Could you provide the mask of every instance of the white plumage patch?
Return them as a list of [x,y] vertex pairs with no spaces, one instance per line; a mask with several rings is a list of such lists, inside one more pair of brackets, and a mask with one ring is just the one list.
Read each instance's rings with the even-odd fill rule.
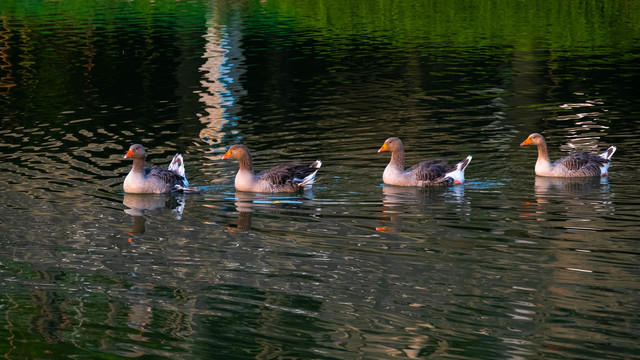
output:
[[[304,178],[300,180],[299,179],[300,186],[308,186],[312,185],[315,179],[316,174],[318,170],[317,170],[312,173]],[[312,168],[320,169],[322,162],[321,160],[317,160],[309,166]]]
[[462,161],[455,166],[454,170],[446,174],[445,177],[449,177],[453,179],[455,184],[460,184],[464,183],[465,180],[464,175],[464,171],[472,159],[472,155],[470,155],[467,157]]
[[184,178],[184,187],[188,187],[189,185],[186,176],[184,165],[184,161],[182,155],[178,153],[173,158],[171,162],[168,167],[168,170],[172,171],[176,173]]
[[[600,157],[605,159],[610,160],[612,156],[615,152],[618,149],[614,146],[610,146],[605,152],[600,155]],[[609,161],[605,163],[600,167],[601,172],[601,176],[608,176],[608,170],[610,163],[610,161]]]

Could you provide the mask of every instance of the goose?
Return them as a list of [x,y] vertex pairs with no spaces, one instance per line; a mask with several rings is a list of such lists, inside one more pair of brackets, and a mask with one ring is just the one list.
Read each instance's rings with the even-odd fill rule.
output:
[[128,151],[124,156],[125,159],[129,158],[133,160],[132,168],[126,177],[123,186],[125,193],[156,193],[154,194],[167,193],[176,190],[186,190],[189,185],[185,175],[184,162],[183,158],[181,154],[176,154],[167,169],[163,169],[155,167],[144,168],[144,163],[147,155],[143,146],[139,144],[135,144],[130,147]]
[[605,152],[599,155],[586,153],[578,153],[563,157],[552,163],[549,158],[546,141],[542,135],[538,133],[531,133],[519,146],[536,145],[538,149],[538,158],[535,167],[535,173],[540,176],[561,177],[579,177],[608,176],[608,170],[611,160],[610,160],[617,148],[614,146],[609,147]]
[[438,159],[427,160],[419,163],[406,170],[404,168],[404,160],[405,154],[402,142],[398,137],[391,137],[386,140],[378,152],[391,151],[391,159],[384,171],[383,176],[383,182],[390,185],[409,186],[451,185],[464,183],[464,171],[472,159],[472,156],[468,156],[462,161],[452,168],[444,160]]
[[249,149],[243,145],[232,145],[221,159],[235,158],[239,164],[239,169],[235,178],[235,186],[236,190],[250,192],[274,193],[287,192],[295,192],[313,184],[316,173],[323,163],[318,159],[308,166],[300,165],[295,162],[284,163],[256,174],[254,174],[252,158]]

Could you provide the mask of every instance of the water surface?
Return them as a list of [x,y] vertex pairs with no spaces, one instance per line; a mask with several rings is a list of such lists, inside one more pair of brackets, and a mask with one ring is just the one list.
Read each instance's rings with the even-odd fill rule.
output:
[[[638,166],[634,153],[640,120],[638,102],[640,8],[633,2],[615,1],[566,3],[489,1],[376,2],[328,0],[304,3],[283,0],[263,2],[34,2],[3,1],[0,5],[0,178],[6,189],[0,194],[0,353],[9,358],[277,358],[638,359],[640,328]],[[233,185],[237,162],[220,159],[226,148],[239,142],[251,148],[257,171],[287,160],[324,161],[314,188],[301,194],[269,195],[236,192]],[[376,151],[390,135],[403,139],[409,164],[437,156],[455,163],[472,154],[465,185],[419,189],[383,186],[381,177],[390,155]],[[146,145],[151,165],[166,166],[176,152],[184,153],[189,181],[203,190],[200,194],[124,195],[121,184],[131,164],[122,157],[132,142]],[[535,148],[518,146],[533,131],[546,136],[552,159],[577,151],[597,152],[617,145],[608,179],[551,179],[534,176]]]

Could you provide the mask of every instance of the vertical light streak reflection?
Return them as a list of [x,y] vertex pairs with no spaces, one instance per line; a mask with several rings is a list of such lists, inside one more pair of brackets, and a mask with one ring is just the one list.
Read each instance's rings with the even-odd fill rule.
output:
[[233,60],[242,61],[243,57],[240,45],[240,33],[239,28],[232,25],[220,25],[219,10],[212,6],[212,10],[208,17],[207,25],[206,42],[203,56],[206,60],[199,70],[202,74],[201,83],[202,89],[199,93],[199,100],[203,106],[205,114],[198,114],[200,122],[204,125],[199,134],[201,139],[212,147],[214,152],[204,155],[213,160],[219,158],[219,155],[214,153],[225,135],[222,127],[232,119],[230,112],[235,102],[235,91],[231,88],[240,86],[234,81],[240,74],[240,70]]

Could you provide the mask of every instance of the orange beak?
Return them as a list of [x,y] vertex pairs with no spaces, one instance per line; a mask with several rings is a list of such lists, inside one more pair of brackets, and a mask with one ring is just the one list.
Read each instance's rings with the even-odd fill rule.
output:
[[531,145],[531,141],[530,137],[526,137],[528,138],[520,144],[520,146],[529,145]]
[[388,148],[388,147],[386,143],[384,143],[380,149],[379,148],[378,153],[381,152],[390,150]]
[[225,155],[221,158],[223,159],[227,159],[232,157],[230,149],[224,154]]
[[134,155],[132,150],[130,148],[127,153],[124,156],[124,158],[128,158],[133,156]]

